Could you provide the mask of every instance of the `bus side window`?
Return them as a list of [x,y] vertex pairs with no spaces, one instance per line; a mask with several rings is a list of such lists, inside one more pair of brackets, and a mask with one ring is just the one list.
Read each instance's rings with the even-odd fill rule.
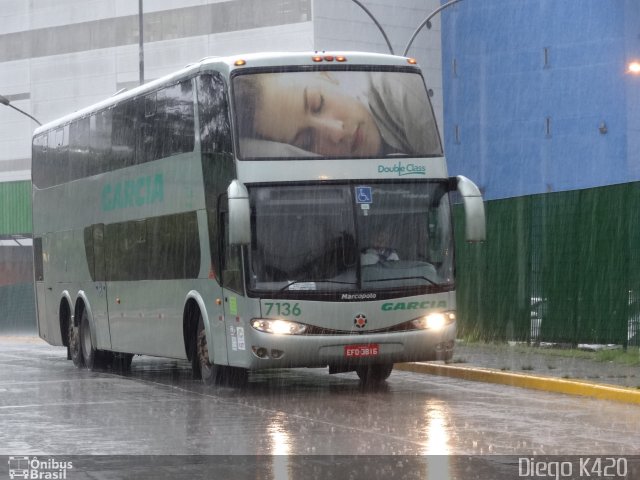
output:
[[42,237],[34,237],[33,240],[34,264],[34,271],[35,281],[39,282],[44,280],[43,275],[43,256]]
[[137,153],[138,163],[141,163],[154,160],[159,158],[157,145],[160,140],[156,141],[157,107],[157,91],[143,96],[141,102],[144,108],[144,114],[141,118],[141,122],[138,134],[138,149]]
[[197,77],[198,112],[200,123],[200,132],[201,151],[204,153],[218,153],[231,152],[231,130],[228,110],[227,89],[223,78],[218,74],[208,74]]
[[135,163],[136,144],[137,110],[137,102],[126,100],[115,105],[113,110],[111,138],[111,151],[110,164],[108,170],[114,170],[130,166]]
[[242,260],[241,257],[241,247],[237,245],[229,245],[228,231],[229,223],[227,207],[228,201],[226,196],[221,200],[220,204],[225,206],[221,210],[219,215],[220,227],[219,231],[220,249],[221,282],[223,287],[235,291],[239,293],[243,292]]
[[90,126],[90,121],[89,117],[84,117],[72,122],[70,126],[69,137],[69,181],[87,177],[87,159],[89,158]]
[[187,80],[135,99],[137,104],[136,111],[139,117],[137,164],[142,163],[193,151],[195,144],[195,119],[192,80]]
[[85,256],[92,281],[97,282],[106,280],[105,270],[104,235],[104,224],[95,224],[84,228],[84,234]]
[[48,140],[48,152],[46,158],[47,174],[48,186],[58,185],[68,181],[69,171],[69,125],[62,126],[64,127],[49,131]]
[[90,153],[86,167],[86,175],[89,176],[109,171],[110,169],[109,161],[111,156],[111,146],[113,109],[109,108],[90,116],[90,128],[89,149]]
[[228,108],[227,89],[225,82],[220,74],[214,72],[196,76],[197,108],[199,131],[195,133],[199,135],[202,157],[202,166],[209,235],[212,268],[215,273],[223,271],[220,264],[221,258],[220,249],[222,245],[220,228],[221,228],[219,209],[220,194],[225,191],[231,180],[236,177],[232,150],[231,131]]
[[33,141],[32,162],[32,172],[34,185],[40,189],[47,187],[49,179],[46,160],[48,147],[47,148],[48,142],[47,133],[35,137]]
[[160,158],[193,151],[195,144],[195,128],[194,95],[191,79],[166,88],[157,93],[157,114],[162,122],[158,133],[162,140],[160,154]]

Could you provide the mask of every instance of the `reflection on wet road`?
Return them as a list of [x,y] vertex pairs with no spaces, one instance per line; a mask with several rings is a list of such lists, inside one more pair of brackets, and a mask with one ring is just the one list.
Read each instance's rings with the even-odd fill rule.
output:
[[57,454],[132,454],[141,455],[196,454],[278,455],[276,468],[288,469],[286,455],[472,455],[639,454],[640,437],[640,410],[636,406],[397,371],[393,372],[387,383],[374,390],[363,389],[355,374],[328,375],[325,369],[306,369],[253,373],[246,388],[206,387],[192,378],[188,363],[136,356],[130,374],[78,370],[66,358],[64,349],[43,344],[0,343],[0,455]]

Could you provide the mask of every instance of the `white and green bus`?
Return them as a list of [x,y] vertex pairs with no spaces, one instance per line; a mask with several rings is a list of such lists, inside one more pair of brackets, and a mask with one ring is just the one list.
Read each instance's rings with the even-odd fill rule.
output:
[[195,375],[207,383],[246,379],[249,371],[297,367],[328,367],[330,373],[354,371],[365,381],[384,381],[397,362],[451,359],[456,331],[455,269],[450,192],[458,190],[465,206],[467,241],[482,241],[485,234],[483,200],[477,187],[465,177],[449,177],[426,85],[413,58],[351,52],[340,54],[286,53],[207,58],[182,70],[46,124],[34,131],[32,172],[35,281],[39,335],[50,344],[65,346],[76,366],[92,368],[111,364],[127,368],[135,354],[190,360]]

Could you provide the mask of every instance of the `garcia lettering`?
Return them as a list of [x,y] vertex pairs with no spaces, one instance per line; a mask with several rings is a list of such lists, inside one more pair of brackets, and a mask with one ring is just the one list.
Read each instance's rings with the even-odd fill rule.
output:
[[126,208],[134,207],[138,207],[164,201],[164,179],[162,174],[159,173],[151,176],[144,176],[112,184],[106,184],[103,188],[101,195],[101,203],[103,211],[109,211]]

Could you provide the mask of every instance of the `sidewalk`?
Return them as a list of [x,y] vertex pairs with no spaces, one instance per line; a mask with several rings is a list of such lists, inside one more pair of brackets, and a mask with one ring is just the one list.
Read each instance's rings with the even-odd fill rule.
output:
[[473,343],[458,341],[451,365],[468,365],[494,369],[506,372],[529,374],[540,376],[546,376],[636,388],[640,388],[640,353],[637,347],[628,349],[628,354],[624,357],[632,360],[635,354],[635,364],[630,364],[617,360],[602,361],[597,359],[605,355],[596,351],[574,350],[549,346],[534,347],[523,344],[509,344]]
[[[640,405],[640,352],[637,347],[630,348],[626,354],[619,349],[603,352],[565,349],[550,345],[535,347],[513,342],[496,344],[458,341],[451,362],[447,364],[440,362],[424,362],[397,364],[398,369],[476,381],[501,384],[525,388],[618,401]],[[604,351],[611,347],[591,346]]]

